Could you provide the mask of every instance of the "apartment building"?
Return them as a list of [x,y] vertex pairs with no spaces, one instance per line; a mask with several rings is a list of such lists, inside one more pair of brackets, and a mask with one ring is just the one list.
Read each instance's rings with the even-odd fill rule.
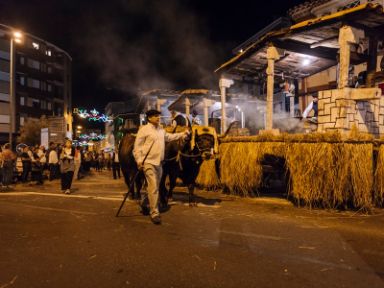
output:
[[38,119],[43,115],[57,119],[62,118],[65,123],[66,133],[69,137],[72,131],[71,84],[71,65],[72,59],[68,53],[55,45],[47,41],[25,32],[20,32],[17,39],[15,33],[16,29],[5,25],[0,24],[0,144],[13,139],[13,143],[15,143],[15,138],[18,134],[21,126],[23,126],[26,119]]

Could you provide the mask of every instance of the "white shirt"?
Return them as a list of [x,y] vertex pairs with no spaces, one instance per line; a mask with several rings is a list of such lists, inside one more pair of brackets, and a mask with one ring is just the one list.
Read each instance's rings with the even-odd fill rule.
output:
[[41,163],[46,163],[46,157],[44,152],[40,149],[39,149],[37,153],[37,154],[39,158]]
[[149,153],[145,161],[146,164],[151,164],[157,166],[159,166],[164,158],[165,143],[170,141],[177,140],[183,137],[184,133],[177,133],[173,134],[167,133],[161,126],[155,127],[153,124],[149,123],[140,127],[134,145],[133,155],[137,163],[141,165],[148,152]]
[[307,118],[308,115],[313,108],[313,100],[306,108],[303,113],[302,116],[304,119]]
[[51,150],[49,154],[49,162],[47,163],[52,164],[57,164],[58,162],[58,156],[56,151],[55,150]]

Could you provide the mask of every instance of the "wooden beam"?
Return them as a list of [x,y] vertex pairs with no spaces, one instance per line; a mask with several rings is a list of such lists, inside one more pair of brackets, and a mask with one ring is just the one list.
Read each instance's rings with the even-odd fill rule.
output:
[[327,48],[323,47],[319,47],[311,49],[309,44],[305,44],[300,42],[289,40],[285,40],[285,41],[277,39],[276,38],[273,42],[273,43],[276,47],[290,51],[306,55],[332,60],[336,60],[338,49]]

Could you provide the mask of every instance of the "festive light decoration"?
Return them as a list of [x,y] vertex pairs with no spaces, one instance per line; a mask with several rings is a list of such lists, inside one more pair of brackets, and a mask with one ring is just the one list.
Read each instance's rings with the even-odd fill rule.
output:
[[86,119],[88,119],[88,121],[101,122],[113,122],[113,119],[104,114],[102,114],[95,109],[93,109],[88,112],[88,110],[84,109],[76,108],[73,113],[79,115],[79,117]]
[[102,140],[106,138],[106,136],[102,134],[92,133],[88,134],[81,134],[79,137],[79,139],[84,140],[89,140],[87,141],[91,140],[96,141]]

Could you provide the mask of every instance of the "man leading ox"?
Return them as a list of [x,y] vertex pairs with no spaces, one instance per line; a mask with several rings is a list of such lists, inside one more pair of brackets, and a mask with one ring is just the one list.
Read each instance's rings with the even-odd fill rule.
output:
[[159,186],[162,173],[162,161],[164,160],[165,142],[176,140],[188,137],[190,131],[172,134],[166,132],[160,125],[160,118],[161,112],[156,110],[150,110],[146,112],[148,124],[140,127],[134,145],[133,154],[139,169],[143,171],[147,184],[147,192],[141,204],[143,213],[148,212],[147,203],[149,201],[149,212],[151,220],[155,224],[162,224],[158,207],[159,197]]

